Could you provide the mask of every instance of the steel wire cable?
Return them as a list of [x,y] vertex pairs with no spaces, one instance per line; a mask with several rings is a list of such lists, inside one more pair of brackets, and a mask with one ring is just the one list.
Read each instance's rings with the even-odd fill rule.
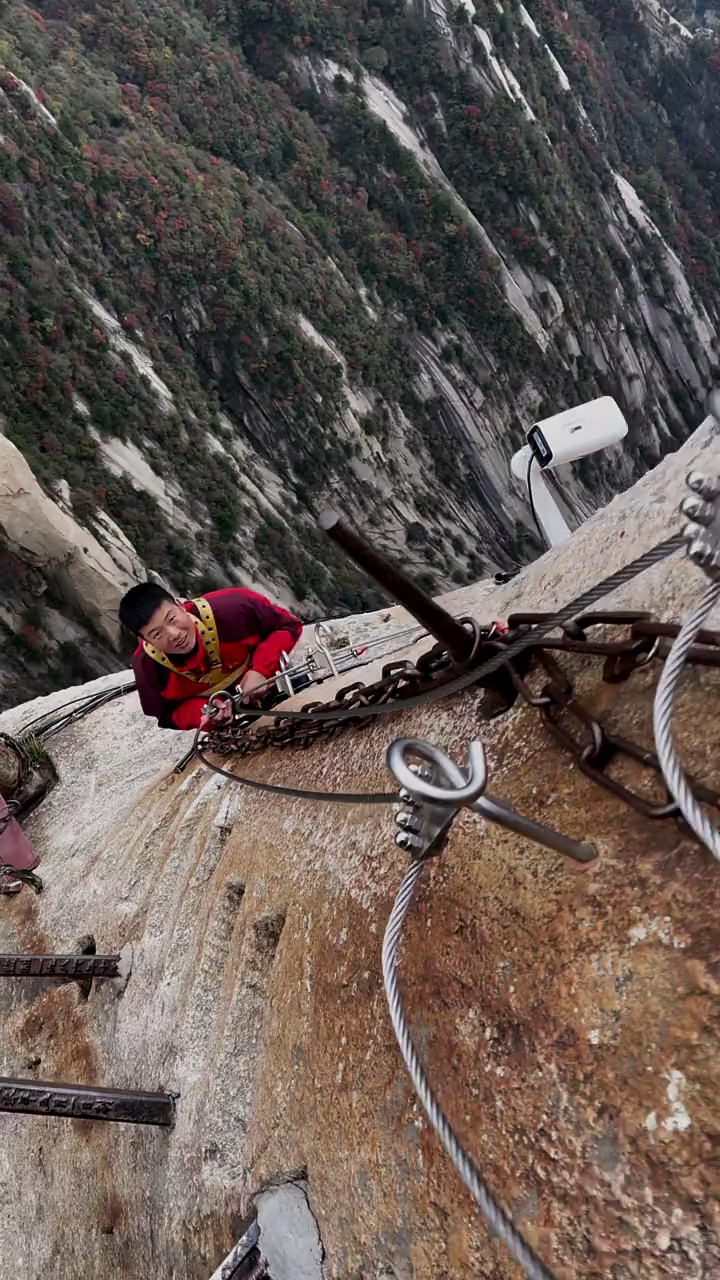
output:
[[674,746],[672,727],[672,715],[675,696],[690,648],[715,605],[720,601],[720,582],[712,582],[685,621],[667,656],[656,691],[653,707],[653,729],[658,759],[668,789],[681,810],[684,817],[697,836],[716,858],[720,860],[720,831],[710,820],[702,808],[681,765]]
[[400,710],[411,710],[462,690],[486,676],[494,673],[520,653],[531,647],[553,630],[592,608],[601,598],[631,581],[642,572],[653,567],[686,545],[681,535],[675,535],[647,551],[580,595],[531,631],[522,634],[479,666],[465,672],[444,684],[441,689],[431,690],[405,699],[369,706],[311,712],[272,709],[268,710],[243,707],[243,717],[297,720],[309,723],[333,722],[391,714]]
[[413,1042],[405,1017],[397,980],[397,952],[403,923],[424,865],[422,861],[416,860],[411,863],[402,881],[386,927],[382,950],[383,979],[391,1021],[401,1053],[418,1097],[430,1122],[463,1182],[473,1196],[491,1228],[505,1244],[531,1280],[554,1280],[554,1276],[537,1256],[492,1194],[471,1157],[465,1150],[433,1093]]
[[[342,710],[307,713],[243,708],[243,716],[254,718],[292,719],[312,723],[362,718],[409,710],[432,703],[470,686],[499,668],[553,630],[592,608],[602,597],[631,581],[643,571],[656,565],[685,545],[682,537],[677,535],[659,544],[578,596],[540,625],[523,634],[479,666],[444,684],[439,688],[409,698],[371,706],[363,706]],[[397,801],[395,792],[364,793],[321,792],[268,783],[234,773],[211,762],[200,746],[201,729],[195,734],[194,751],[205,767],[220,776],[255,790],[303,800],[348,804],[392,804]]]

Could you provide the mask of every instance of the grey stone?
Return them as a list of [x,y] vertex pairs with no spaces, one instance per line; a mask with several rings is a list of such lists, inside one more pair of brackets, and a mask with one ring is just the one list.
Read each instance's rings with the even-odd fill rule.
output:
[[272,1280],[322,1280],[323,1250],[317,1223],[310,1209],[306,1192],[300,1184],[288,1183],[267,1190],[256,1198],[258,1220],[261,1228],[260,1247],[268,1262]]

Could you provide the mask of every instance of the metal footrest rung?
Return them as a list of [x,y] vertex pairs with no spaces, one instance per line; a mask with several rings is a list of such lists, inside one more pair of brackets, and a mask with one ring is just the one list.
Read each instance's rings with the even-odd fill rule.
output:
[[0,954],[0,978],[81,979],[115,979],[121,977],[119,967],[120,955],[42,955]]
[[62,1083],[0,1077],[0,1112],[6,1112],[77,1119],[150,1125],[168,1127],[174,1123],[175,1094],[111,1089]]

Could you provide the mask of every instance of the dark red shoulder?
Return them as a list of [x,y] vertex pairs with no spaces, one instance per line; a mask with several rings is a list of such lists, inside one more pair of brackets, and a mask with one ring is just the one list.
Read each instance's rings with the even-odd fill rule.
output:
[[206,598],[212,609],[217,623],[219,638],[223,641],[237,641],[254,638],[254,642],[277,630],[288,630],[294,633],[302,625],[288,611],[274,604],[264,596],[245,588],[227,588],[206,594]]

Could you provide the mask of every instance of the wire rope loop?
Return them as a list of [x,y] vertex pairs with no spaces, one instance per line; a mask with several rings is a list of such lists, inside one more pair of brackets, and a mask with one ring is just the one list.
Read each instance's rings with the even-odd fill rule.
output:
[[[468,748],[467,774],[454,763],[447,754],[434,745],[419,739],[403,738],[393,742],[387,750],[386,759],[389,770],[401,786],[418,798],[433,803],[460,806],[471,805],[482,795],[487,783],[487,767],[484,749],[480,741],[473,741]],[[434,767],[447,782],[447,786],[441,786],[421,777],[412,770],[406,759],[410,755],[417,756]]]
[[360,805],[366,804],[379,805],[391,805],[399,802],[395,792],[380,793],[363,792],[359,793],[321,792],[268,783],[236,774],[211,762],[205,753],[201,730],[197,730],[194,743],[194,753],[204,766],[217,775],[237,784],[262,792],[279,795],[289,798],[302,800]]

